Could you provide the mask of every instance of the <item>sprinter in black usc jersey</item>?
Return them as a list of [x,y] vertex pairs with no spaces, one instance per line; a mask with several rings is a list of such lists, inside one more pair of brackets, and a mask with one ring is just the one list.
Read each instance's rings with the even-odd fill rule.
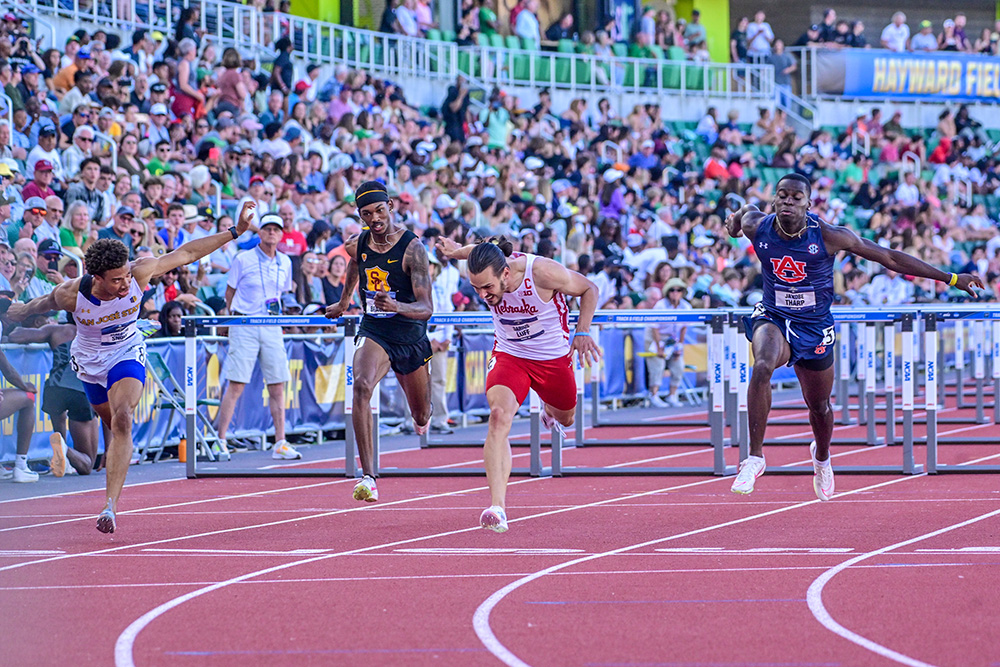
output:
[[431,284],[426,250],[414,233],[393,221],[393,204],[384,185],[376,181],[362,183],[356,192],[356,204],[365,229],[347,241],[345,247],[351,258],[347,271],[344,292],[339,303],[327,307],[326,316],[335,320],[349,307],[355,288],[359,288],[364,312],[359,333],[360,345],[354,358],[353,397],[355,407],[352,418],[363,475],[354,490],[354,499],[371,502],[378,501],[378,492],[374,476],[372,421],[370,410],[361,408],[368,406],[374,389],[391,368],[407,398],[417,434],[426,433],[431,415],[429,362],[433,355],[426,333],[426,323],[432,313]]

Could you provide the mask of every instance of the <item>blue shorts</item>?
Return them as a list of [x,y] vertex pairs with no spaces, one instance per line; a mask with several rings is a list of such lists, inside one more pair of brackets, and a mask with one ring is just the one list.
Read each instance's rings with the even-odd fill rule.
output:
[[108,402],[108,390],[118,381],[125,378],[133,378],[144,384],[146,376],[146,370],[144,365],[135,360],[124,360],[112,367],[107,376],[107,388],[95,383],[83,382],[84,390],[91,405],[101,405]]
[[836,341],[836,329],[831,315],[828,322],[820,323],[812,323],[794,322],[775,312],[767,310],[759,303],[751,315],[743,317],[746,336],[751,342],[755,328],[767,321],[777,326],[790,348],[790,356],[787,366],[798,365],[810,370],[825,370],[834,364],[834,348]]

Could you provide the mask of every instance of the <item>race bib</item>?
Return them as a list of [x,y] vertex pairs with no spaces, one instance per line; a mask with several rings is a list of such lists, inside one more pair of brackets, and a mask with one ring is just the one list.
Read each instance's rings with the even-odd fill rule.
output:
[[811,290],[806,291],[802,290],[791,291],[775,289],[775,303],[777,307],[795,311],[806,311],[815,309],[816,305],[816,299],[815,292]]
[[[376,306],[375,297],[378,292],[366,290],[366,315],[377,318],[385,318],[392,317],[397,313],[393,312],[383,311]],[[391,298],[395,299],[396,293],[393,291],[389,291],[388,294]]]
[[103,328],[101,331],[101,346],[111,346],[120,344],[130,339],[136,331],[136,320],[128,323],[124,323]]

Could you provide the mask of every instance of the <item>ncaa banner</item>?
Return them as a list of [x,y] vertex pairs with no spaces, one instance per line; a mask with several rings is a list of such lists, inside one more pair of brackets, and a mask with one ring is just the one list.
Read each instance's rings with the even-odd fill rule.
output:
[[896,53],[885,50],[849,49],[834,51],[819,49],[812,51],[816,60],[816,89],[819,94],[933,101],[969,101],[994,102],[1000,95],[1000,60],[993,56],[965,54],[958,55],[948,52],[924,53]]

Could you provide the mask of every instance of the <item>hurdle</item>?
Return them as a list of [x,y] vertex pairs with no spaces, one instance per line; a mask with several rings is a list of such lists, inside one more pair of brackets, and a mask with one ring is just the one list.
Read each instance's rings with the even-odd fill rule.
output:
[[[352,417],[355,410],[364,408],[355,405],[353,399],[354,373],[353,361],[357,346],[356,336],[360,320],[358,316],[344,317],[334,321],[322,317],[308,316],[282,316],[250,317],[246,316],[206,317],[183,317],[185,344],[185,374],[184,381],[187,446],[186,474],[187,478],[252,477],[342,477],[355,478],[360,476],[356,458],[356,442]],[[345,326],[345,351],[342,378],[344,389],[345,435],[343,467],[305,467],[282,465],[266,468],[242,468],[199,465],[194,447],[197,424],[195,413],[198,394],[196,330],[201,327],[265,326],[295,326],[318,327]],[[447,476],[452,477],[485,476],[484,467],[424,468],[408,468],[388,467],[381,465],[379,428],[380,390],[377,384],[373,389],[370,406],[373,422],[373,455],[376,474],[380,476]],[[540,435],[540,404],[536,394],[531,401],[530,413],[531,417],[530,460],[528,467],[512,468],[512,476],[539,476],[552,474],[551,468],[542,466]],[[436,315],[431,317],[431,323],[450,323],[454,315]],[[477,314],[481,324],[483,314]],[[435,318],[444,318],[446,322],[440,322]],[[486,320],[492,321],[487,313]]]

